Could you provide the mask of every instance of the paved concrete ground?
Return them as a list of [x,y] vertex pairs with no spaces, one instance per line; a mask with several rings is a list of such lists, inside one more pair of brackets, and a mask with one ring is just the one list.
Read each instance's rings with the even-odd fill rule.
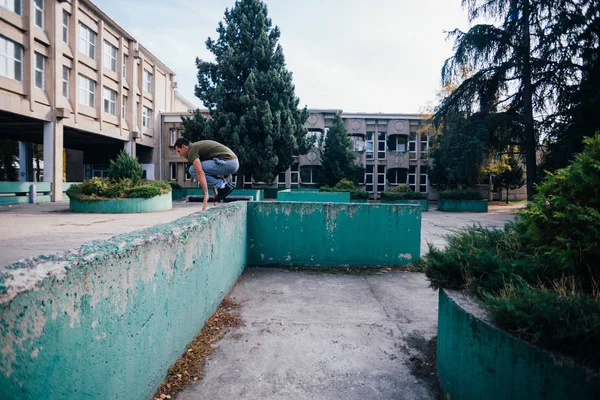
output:
[[[145,227],[168,222],[199,211],[201,207],[201,203],[187,203],[175,200],[171,211],[143,214],[86,214],[69,212],[68,202],[44,203],[38,205],[22,204],[10,206],[0,206],[0,268],[22,259],[42,255],[47,255],[76,248],[90,241],[106,239],[114,235],[134,231]],[[478,223],[491,227],[502,227],[504,223],[514,217],[514,207],[490,206],[490,213],[447,213],[433,210],[422,214],[422,239],[421,254],[427,254],[427,240],[441,247],[445,242],[443,236],[454,231],[458,227]]]
[[300,272],[273,268],[248,268],[230,296],[242,304],[240,314],[245,325],[228,332],[206,362],[205,373],[201,379],[177,397],[181,400],[212,399],[408,399],[436,399],[431,372],[426,369],[427,379],[412,374],[411,369],[415,363],[423,364],[428,360],[423,351],[436,332],[437,320],[437,293],[428,288],[423,274],[394,271],[365,275],[354,275]]

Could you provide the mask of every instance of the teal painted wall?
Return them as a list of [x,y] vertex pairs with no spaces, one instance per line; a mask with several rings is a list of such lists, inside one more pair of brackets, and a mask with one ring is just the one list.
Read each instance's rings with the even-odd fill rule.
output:
[[488,200],[457,200],[439,199],[438,202],[438,210],[441,211],[469,212],[488,212]]
[[421,217],[420,206],[397,205],[334,203],[267,202],[248,204],[248,265],[318,265],[341,266],[406,265],[420,258]]
[[[37,194],[36,199],[36,203],[50,202],[51,198],[50,193],[52,189],[52,183],[48,182],[0,182],[0,205],[7,204],[29,203],[29,197],[30,185],[35,185]],[[72,184],[79,184],[76,182],[63,182],[62,186],[63,194]]]
[[0,399],[40,400],[45,399],[149,399],[163,380],[169,368],[183,352],[187,343],[200,332],[206,320],[214,311],[241,273],[246,263],[246,203],[233,203],[172,222],[88,245],[59,257],[43,257],[3,269],[0,274],[3,289],[0,296]]
[[588,400],[600,399],[600,374],[594,374],[580,366],[532,346],[478,318],[457,304],[457,301],[441,290],[439,297],[437,352],[437,365],[438,377],[446,399],[477,400],[530,400],[534,399],[561,400],[569,399]]
[[381,200],[381,203],[388,204],[407,204],[420,205],[422,211],[428,211],[429,207],[428,208],[429,203],[428,200]]
[[170,192],[162,195],[150,198],[133,198],[113,200],[85,201],[70,200],[70,209],[76,212],[85,213],[143,213],[163,211],[172,209],[172,196]]
[[280,201],[307,202],[316,202],[339,203],[350,203],[350,192],[329,192],[307,191],[292,191],[288,189],[277,192],[277,200]]

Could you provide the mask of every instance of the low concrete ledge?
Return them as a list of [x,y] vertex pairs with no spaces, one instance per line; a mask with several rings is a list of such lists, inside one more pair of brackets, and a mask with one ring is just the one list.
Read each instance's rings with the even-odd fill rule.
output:
[[460,292],[439,290],[439,306],[437,352],[437,368],[439,381],[445,398],[467,400],[484,399],[495,400],[518,399],[532,399],[561,400],[568,399],[587,400],[600,399],[600,373],[591,371],[565,357],[538,348],[496,327],[488,321],[481,307]]
[[288,189],[286,190],[282,190],[277,193],[277,200],[280,201],[307,202],[316,202],[339,203],[350,203],[350,192],[330,192],[308,191],[293,191]]
[[488,212],[488,200],[460,200],[438,199],[438,211],[459,212]]
[[[229,196],[240,197],[247,197],[251,196],[253,201],[260,201],[264,200],[264,191],[255,189],[234,189]],[[182,188],[180,189],[174,189],[172,192],[172,199],[175,200],[183,198],[187,198],[189,196],[203,196],[203,191],[199,188]],[[212,189],[210,192],[212,193]]]
[[169,368],[183,352],[187,343],[199,333],[207,320],[240,275],[246,263],[246,224],[247,202],[218,207],[165,224],[83,246],[77,250],[50,257],[40,257],[0,269],[0,399],[150,399],[164,379]]
[[70,200],[70,209],[76,212],[85,213],[143,213],[165,211],[172,209],[172,197],[171,193],[161,195],[150,198],[134,198],[107,200],[87,201]]
[[416,205],[395,205],[335,203],[279,202],[263,202],[259,203],[248,203],[248,265],[343,266],[392,266],[408,264],[420,259],[421,218],[421,208]]
[[424,212],[429,210],[429,204],[428,200],[383,200],[382,198],[381,203],[386,204],[403,204],[414,205],[418,205],[422,208],[420,209]]

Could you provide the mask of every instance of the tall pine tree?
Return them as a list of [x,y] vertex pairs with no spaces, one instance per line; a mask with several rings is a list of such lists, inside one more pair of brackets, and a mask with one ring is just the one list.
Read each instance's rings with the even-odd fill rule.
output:
[[355,162],[355,156],[351,149],[352,142],[349,137],[343,121],[340,115],[336,114],[333,120],[333,124],[330,128],[324,141],[324,146],[321,155],[321,161],[323,168],[323,173],[319,174],[319,186],[325,185],[329,186],[333,186],[343,179],[346,178],[358,184],[363,174],[363,168]]
[[206,42],[207,49],[215,55],[215,63],[197,59],[198,77],[195,94],[209,110],[211,119],[202,122],[199,112],[184,123],[187,137],[210,138],[221,142],[230,147],[239,157],[241,166],[239,174],[251,174],[255,180],[273,182],[278,172],[284,171],[292,164],[294,155],[306,152],[306,130],[303,125],[308,116],[308,111],[298,109],[299,100],[296,96],[291,73],[286,68],[282,46],[278,43],[280,32],[267,15],[267,7],[261,0],[237,0],[232,10],[226,9],[223,21],[219,22],[217,30],[219,37],[215,40],[209,38]]

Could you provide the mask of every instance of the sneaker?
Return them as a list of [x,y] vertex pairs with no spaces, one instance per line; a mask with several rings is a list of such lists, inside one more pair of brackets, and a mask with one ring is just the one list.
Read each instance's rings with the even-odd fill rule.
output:
[[217,195],[214,201],[219,202],[223,200],[233,191],[234,187],[230,183],[226,183],[224,187],[221,189],[217,189]]

